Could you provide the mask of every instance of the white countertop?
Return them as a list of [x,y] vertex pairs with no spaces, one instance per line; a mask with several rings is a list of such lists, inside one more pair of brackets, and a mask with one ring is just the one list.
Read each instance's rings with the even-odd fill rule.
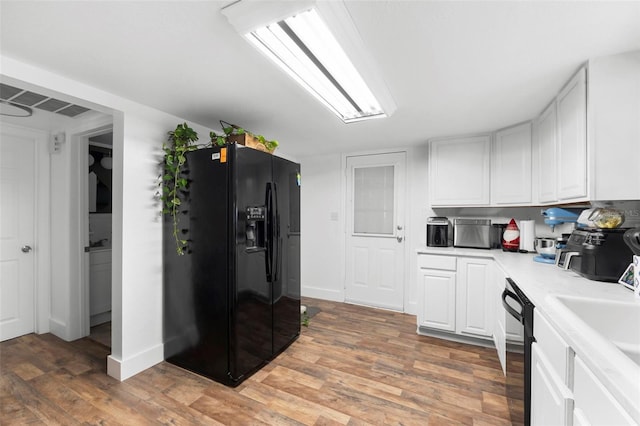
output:
[[[416,252],[420,254],[430,254],[492,258],[516,284],[521,288],[536,307],[553,324],[560,334],[636,422],[640,423],[640,366],[632,361],[614,346],[605,344],[593,330],[581,322],[575,321],[572,315],[554,296],[558,294],[640,304],[640,300],[628,289],[619,284],[594,281],[582,277],[571,271],[565,271],[553,264],[534,262],[533,258],[537,253],[517,253],[498,250],[479,249],[421,247]],[[620,324],[624,327],[633,327],[640,334],[640,324]]]

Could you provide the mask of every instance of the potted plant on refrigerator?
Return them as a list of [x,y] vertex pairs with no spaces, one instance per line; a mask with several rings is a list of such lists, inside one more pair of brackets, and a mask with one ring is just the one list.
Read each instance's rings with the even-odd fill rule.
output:
[[279,143],[275,140],[267,140],[264,136],[254,134],[238,126],[221,120],[220,123],[224,133],[220,135],[214,132],[210,132],[211,145],[223,146],[227,144],[236,143],[269,153],[273,153]]
[[163,145],[164,156],[163,171],[161,176],[159,196],[162,202],[162,212],[171,216],[172,220],[172,235],[175,240],[177,255],[184,255],[187,248],[187,241],[184,237],[187,231],[179,229],[179,217],[181,201],[181,197],[187,191],[188,181],[182,175],[183,167],[186,161],[186,154],[191,151],[214,146],[224,146],[229,144],[236,143],[269,153],[273,153],[279,143],[274,140],[267,140],[264,136],[254,134],[236,125],[231,124],[224,121],[220,121],[224,133],[219,135],[214,132],[210,132],[210,144],[197,145],[198,137],[197,132],[190,127],[186,123],[178,124],[175,130],[168,132],[168,139]]

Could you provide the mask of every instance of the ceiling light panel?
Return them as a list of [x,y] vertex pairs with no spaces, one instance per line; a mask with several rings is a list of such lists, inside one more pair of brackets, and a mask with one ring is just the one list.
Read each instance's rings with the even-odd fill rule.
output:
[[223,13],[232,25],[256,47],[346,123],[391,115],[395,110],[396,106],[367,51],[343,3],[338,1],[324,2],[255,2],[239,1],[223,9]]

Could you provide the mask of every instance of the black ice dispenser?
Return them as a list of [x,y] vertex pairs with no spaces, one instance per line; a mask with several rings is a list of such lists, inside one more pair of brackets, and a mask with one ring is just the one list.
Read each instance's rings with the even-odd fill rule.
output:
[[246,207],[246,251],[260,251],[265,250],[266,220],[265,222],[266,214],[266,208],[263,206]]

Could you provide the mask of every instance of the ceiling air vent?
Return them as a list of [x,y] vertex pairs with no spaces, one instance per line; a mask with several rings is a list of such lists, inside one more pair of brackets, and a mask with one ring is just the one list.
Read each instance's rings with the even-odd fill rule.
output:
[[28,109],[34,107],[45,111],[52,112],[72,118],[91,110],[90,109],[36,93],[12,86],[6,84],[0,83],[0,99],[2,100]]

